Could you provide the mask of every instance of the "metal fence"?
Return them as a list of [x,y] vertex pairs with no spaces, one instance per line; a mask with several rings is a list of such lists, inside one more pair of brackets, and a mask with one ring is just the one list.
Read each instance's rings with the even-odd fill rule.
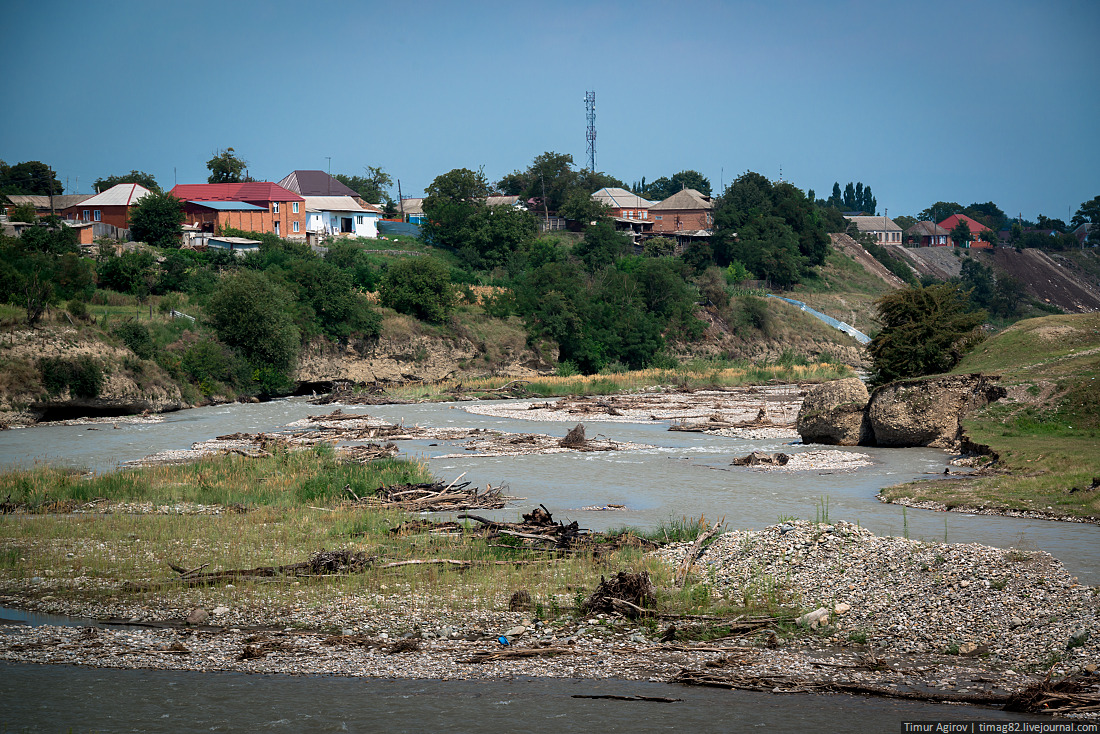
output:
[[871,341],[870,337],[844,322],[838,320],[814,309],[800,301],[771,294],[768,294],[768,297],[776,298],[799,307],[803,311],[817,318],[827,324],[850,335],[862,344],[867,344]]

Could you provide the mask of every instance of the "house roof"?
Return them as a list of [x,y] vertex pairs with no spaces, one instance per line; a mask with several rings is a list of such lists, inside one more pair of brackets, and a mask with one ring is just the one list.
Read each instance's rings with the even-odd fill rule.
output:
[[306,211],[329,211],[367,213],[381,213],[374,207],[360,205],[358,201],[351,196],[304,196]]
[[949,235],[949,231],[930,221],[920,221],[909,228],[905,233],[911,236],[930,236]]
[[712,198],[704,195],[696,190],[687,188],[656,204],[649,206],[650,210],[686,210],[713,209],[714,205]]
[[188,203],[220,211],[267,211],[264,207],[239,201],[189,201]]
[[305,201],[299,195],[271,182],[249,182],[243,183],[193,184],[181,184],[174,187],[170,193],[177,198],[189,201],[245,201],[249,202],[262,201],[266,202]]
[[496,196],[487,196],[485,200],[486,205],[491,206],[499,206],[503,205],[512,206],[516,206],[521,204],[521,197],[513,195],[500,195]]
[[887,217],[871,216],[854,216],[845,218],[854,223],[861,232],[902,231],[900,226]]
[[302,196],[342,196],[359,197],[359,193],[325,172],[318,170],[294,170],[277,184],[277,185]]
[[407,198],[399,202],[399,210],[403,210],[404,214],[408,215],[412,214],[413,215],[423,214],[423,206],[424,197],[418,198]]
[[152,192],[139,184],[133,183],[122,183],[114,186],[109,189],[82,201],[75,205],[91,207],[100,206],[129,206],[135,203]]
[[643,209],[652,207],[654,203],[639,196],[623,188],[611,187],[605,187],[592,194],[592,198],[614,208],[622,208]]
[[954,214],[939,222],[939,226],[949,231],[955,228],[960,221],[965,221],[969,228],[971,233],[974,234],[984,231],[990,231],[990,228],[963,214]]
[[[16,206],[29,204],[37,209],[50,210],[50,197],[46,195],[26,195],[10,194],[5,196],[11,204]],[[93,197],[89,194],[80,194],[76,195],[54,195],[53,200],[53,207],[58,210],[77,205]]]

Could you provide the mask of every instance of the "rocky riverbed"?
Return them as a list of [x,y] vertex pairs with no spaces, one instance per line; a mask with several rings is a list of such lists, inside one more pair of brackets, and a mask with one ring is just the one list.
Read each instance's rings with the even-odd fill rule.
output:
[[[517,675],[670,680],[685,669],[717,671],[731,680],[785,680],[784,686],[865,685],[891,692],[933,697],[996,696],[1020,690],[1049,674],[1093,676],[1100,654],[1100,600],[1096,588],[1079,585],[1053,557],[1041,552],[922,542],[896,537],[877,537],[854,524],[793,521],[754,531],[729,532],[717,537],[694,564],[695,579],[718,606],[770,602],[810,613],[803,621],[702,642],[684,641],[683,634],[722,622],[695,618],[632,620],[605,614],[575,616],[539,607],[510,610],[507,598],[471,601],[428,597],[408,589],[386,587],[307,606],[295,603],[294,580],[278,601],[231,608],[219,602],[217,589],[190,589],[147,594],[138,602],[85,602],[68,600],[52,578],[6,582],[0,605],[123,622],[124,626],[107,628],[0,625],[0,660],[118,667],[418,678],[504,678]],[[684,542],[657,550],[656,555],[678,566],[692,545]]]

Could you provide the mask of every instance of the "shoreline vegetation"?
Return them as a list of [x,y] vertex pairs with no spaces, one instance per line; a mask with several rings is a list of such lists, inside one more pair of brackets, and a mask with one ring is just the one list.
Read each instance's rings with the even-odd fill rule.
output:
[[962,426],[971,444],[988,447],[986,455],[975,458],[979,469],[973,476],[913,482],[883,489],[879,499],[932,509],[972,511],[1097,523],[1100,517],[1100,313],[1050,317],[1021,321],[991,338],[962,360],[954,372],[960,374],[977,372],[998,376],[1007,396],[967,415]]

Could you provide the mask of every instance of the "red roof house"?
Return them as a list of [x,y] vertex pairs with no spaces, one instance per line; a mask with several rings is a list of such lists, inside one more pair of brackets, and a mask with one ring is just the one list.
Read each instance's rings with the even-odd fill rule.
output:
[[961,222],[965,222],[969,228],[971,235],[971,242],[966,245],[967,247],[984,248],[992,249],[992,244],[984,241],[980,239],[980,234],[987,231],[992,232],[990,228],[971,218],[963,214],[955,214],[938,223],[938,226],[950,232]]
[[271,233],[290,239],[305,239],[305,201],[303,197],[272,182],[247,182],[245,183],[185,184],[175,186],[170,193],[184,202],[185,222],[201,226],[203,230],[219,233],[229,227],[251,232]]

